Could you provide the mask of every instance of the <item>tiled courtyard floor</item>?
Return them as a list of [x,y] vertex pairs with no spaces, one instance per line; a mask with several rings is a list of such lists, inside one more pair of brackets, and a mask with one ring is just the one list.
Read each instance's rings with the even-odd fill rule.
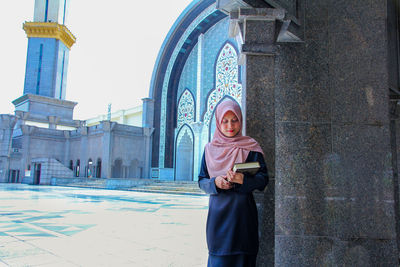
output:
[[205,227],[208,203],[208,197],[202,196],[160,194],[107,190],[25,185],[17,184],[0,184],[0,266],[141,266],[206,266],[207,250],[205,239]]

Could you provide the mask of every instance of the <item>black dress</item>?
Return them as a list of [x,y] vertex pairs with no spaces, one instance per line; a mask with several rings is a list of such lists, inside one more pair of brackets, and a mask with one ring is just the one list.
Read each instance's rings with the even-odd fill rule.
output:
[[258,215],[256,206],[252,192],[256,189],[263,191],[268,182],[268,177],[266,165],[262,153],[251,151],[248,156],[245,162],[259,161],[261,167],[255,175],[244,174],[243,184],[234,184],[234,187],[228,190],[223,190],[216,187],[215,182],[215,177],[209,177],[206,160],[203,154],[201,169],[199,175],[199,185],[201,189],[210,195],[209,202],[209,207],[206,230],[207,239],[207,243],[209,251],[209,266],[232,266],[231,262],[235,258],[235,262],[243,261],[243,265],[233,265],[234,266],[255,266],[255,259],[258,252],[259,243],[258,236]]

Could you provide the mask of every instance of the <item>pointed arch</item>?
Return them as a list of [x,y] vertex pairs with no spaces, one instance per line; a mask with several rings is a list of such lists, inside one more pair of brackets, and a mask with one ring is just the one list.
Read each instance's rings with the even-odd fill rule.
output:
[[180,129],[177,135],[175,144],[175,169],[174,167],[175,173],[175,180],[182,180],[193,181],[194,149],[194,134],[191,128],[185,123]]
[[183,93],[181,95],[178,102],[177,113],[177,126],[178,130],[183,124],[190,124],[194,122],[195,114],[196,110],[195,109],[195,102],[194,97],[190,90],[186,89],[185,89]]
[[217,57],[215,65],[215,89],[210,92],[207,99],[207,106],[206,111],[204,115],[203,120],[206,126],[209,126],[214,110],[217,105],[225,96],[229,96],[241,105],[242,95],[242,85],[239,81],[239,74],[238,57],[237,52],[234,46],[228,40],[222,47]]

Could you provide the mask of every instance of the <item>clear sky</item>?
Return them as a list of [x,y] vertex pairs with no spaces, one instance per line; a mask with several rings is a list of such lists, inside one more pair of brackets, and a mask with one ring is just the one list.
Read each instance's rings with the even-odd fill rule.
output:
[[[107,113],[107,105],[112,102],[112,111],[129,108],[141,104],[141,98],[148,97],[151,76],[156,58],[166,35],[173,24],[183,10],[190,4],[191,0],[158,0],[157,7],[148,5],[149,1],[125,0],[71,0],[66,25],[73,34],[77,37],[77,41],[70,50],[66,99],[78,102],[74,112],[74,119],[87,119],[98,115]],[[3,1],[0,10],[1,35],[0,48],[0,114],[14,114],[14,108],[11,101],[23,95],[27,47],[27,37],[22,27],[23,21],[33,21],[34,5],[34,0],[15,0],[13,1]]]

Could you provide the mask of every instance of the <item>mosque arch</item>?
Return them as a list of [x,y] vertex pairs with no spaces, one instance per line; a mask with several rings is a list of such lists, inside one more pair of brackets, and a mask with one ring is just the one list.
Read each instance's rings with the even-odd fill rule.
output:
[[177,135],[175,145],[176,143],[175,154],[175,172],[174,176],[176,181],[193,181],[194,149],[194,134],[192,130],[188,124],[184,124],[179,130]]
[[191,91],[187,89],[185,89],[182,93],[178,101],[177,113],[177,128],[179,128],[184,124],[189,124],[194,122],[194,119],[196,115],[195,103],[195,99]]
[[216,9],[216,5],[215,0],[204,0],[202,1],[193,1],[184,11],[174,24],[163,43],[157,58],[150,85],[150,92],[149,97],[155,100],[153,118],[155,131],[153,135],[152,154],[152,166],[157,166],[161,168],[167,167],[171,168],[174,164],[174,156],[164,152],[173,150],[175,146],[175,138],[173,133],[177,127],[176,121],[177,115],[177,99],[176,95],[179,84],[180,77],[186,61],[198,41],[198,37],[206,32],[218,22],[227,17],[227,15]]
[[209,92],[206,103],[207,106],[205,114],[203,116],[203,121],[206,126],[209,126],[211,120],[215,109],[218,103],[226,96],[228,96],[237,102],[241,107],[242,93],[242,85],[240,82],[240,74],[238,62],[238,55],[237,51],[235,47],[231,42],[228,41],[224,43],[219,52],[216,59],[214,71],[215,71],[215,88]]

